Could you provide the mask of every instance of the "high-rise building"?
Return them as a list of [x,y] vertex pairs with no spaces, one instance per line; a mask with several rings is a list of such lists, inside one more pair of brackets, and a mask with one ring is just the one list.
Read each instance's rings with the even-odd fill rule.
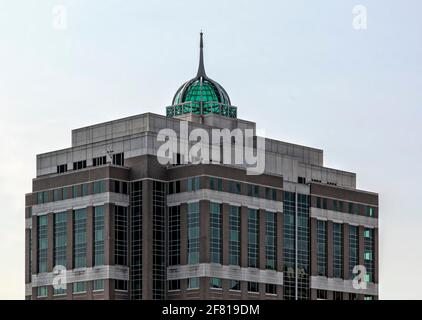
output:
[[[322,150],[269,139],[252,138],[254,153],[263,156],[265,166],[262,174],[247,174],[251,164],[244,159],[228,162],[220,160],[198,163],[181,150],[184,128],[190,134],[200,129],[211,136],[213,129],[228,129],[246,136],[246,132],[256,132],[256,123],[238,118],[238,113],[224,88],[205,74],[203,44],[201,33],[199,70],[196,77],[183,84],[177,91],[164,116],[147,113],[73,130],[71,148],[37,155],[37,171],[32,190],[25,198],[26,266],[25,264],[26,299],[378,299],[378,194],[356,189],[356,174],[324,167]],[[157,154],[167,139],[161,139],[165,128],[175,130],[180,148],[169,156],[175,163],[163,164]],[[211,144],[210,149],[219,151],[227,147],[231,154],[246,145],[246,138],[239,144],[234,134],[228,141]],[[197,142],[186,140],[183,145],[189,149]],[[353,281],[358,269],[361,281]]]

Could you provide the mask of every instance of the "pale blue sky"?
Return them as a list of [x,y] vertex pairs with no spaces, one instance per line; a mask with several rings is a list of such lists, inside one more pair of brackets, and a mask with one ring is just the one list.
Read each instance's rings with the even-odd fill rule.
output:
[[[422,268],[421,232],[422,214],[418,201],[420,196],[422,141],[421,111],[422,95],[422,2],[415,0],[393,1],[384,0],[374,1],[327,0],[311,1],[179,1],[80,1],[0,0],[0,182],[1,221],[0,226],[0,298],[24,298],[24,194],[31,191],[31,180],[35,175],[35,154],[70,146],[70,129],[149,111],[162,114],[180,84],[195,75],[198,58],[198,32],[203,28],[205,43],[205,62],[208,75],[223,85],[238,108],[240,118],[256,121],[269,137],[324,149],[325,166],[356,172],[358,188],[380,192],[380,298],[422,298],[420,291],[422,283],[416,272]],[[352,28],[352,9],[357,3],[368,7],[368,30],[358,32]],[[60,3],[67,7],[67,30],[57,30],[52,27],[52,8]]]

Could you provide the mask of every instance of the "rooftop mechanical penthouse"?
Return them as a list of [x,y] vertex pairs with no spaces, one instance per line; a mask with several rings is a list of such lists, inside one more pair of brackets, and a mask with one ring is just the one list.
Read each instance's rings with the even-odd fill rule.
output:
[[[37,176],[33,180],[32,192],[26,195],[25,204],[26,263],[25,268],[26,299],[347,299],[378,299],[378,194],[356,189],[356,174],[324,167],[322,150],[265,138],[265,146],[254,151],[265,153],[265,172],[260,175],[248,175],[246,164],[193,164],[183,161],[179,153],[174,154],[175,165],[160,165],[156,153],[162,143],[157,140],[161,129],[170,128],[180,135],[180,123],[187,120],[189,132],[198,128],[210,131],[214,128],[255,130],[255,123],[237,118],[238,112],[224,88],[205,74],[201,33],[198,75],[178,88],[171,106],[166,107],[166,116],[148,113],[73,130],[71,148],[37,155]],[[356,268],[361,268],[360,281],[354,282]]]

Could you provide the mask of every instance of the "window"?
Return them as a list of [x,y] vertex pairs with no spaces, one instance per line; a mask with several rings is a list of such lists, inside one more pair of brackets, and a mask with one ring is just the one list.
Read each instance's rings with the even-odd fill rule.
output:
[[93,283],[93,291],[103,291],[104,289],[104,279],[100,279],[98,280],[94,280]]
[[284,265],[283,270],[283,297],[287,300],[293,300],[296,296],[295,292],[296,288],[295,264],[296,260],[295,239],[295,222],[296,194],[291,192],[284,192],[283,195],[283,258]]
[[73,237],[74,241],[73,250],[73,267],[76,268],[86,267],[87,238],[87,232],[86,228],[87,218],[87,213],[86,209],[80,209],[78,210],[74,210],[73,215]]
[[259,197],[259,186],[255,185],[253,185],[249,184],[248,187],[248,196],[253,197]]
[[367,206],[365,208],[366,212],[366,216],[370,217],[374,217],[375,213],[375,209],[373,207]]
[[39,286],[41,287],[37,287],[37,297],[41,298],[42,297],[47,297],[48,295],[48,287],[46,286]]
[[169,262],[168,262],[170,266],[176,265],[180,264],[180,212],[180,206],[173,206],[169,208],[169,212],[168,221],[169,227],[168,234],[169,240],[168,238],[169,249],[168,247]]
[[318,288],[317,293],[317,299],[320,300],[327,300],[327,291],[325,290],[319,290]]
[[257,293],[259,292],[259,284],[256,282],[248,282],[248,292]]
[[222,253],[221,255],[222,247],[222,235],[221,237],[222,229],[221,204],[212,202],[210,202],[210,259],[211,263],[222,263]]
[[122,166],[124,166],[124,153],[120,153],[116,154],[113,154],[113,158],[112,161],[113,165]]
[[73,283],[73,293],[82,293],[86,292],[86,282],[77,282]]
[[358,300],[358,295],[355,293],[349,293],[349,300]]
[[188,212],[187,216],[188,222],[188,264],[195,264],[199,263],[199,238],[200,234],[199,229],[199,201],[194,203],[188,203]]
[[94,167],[97,166],[105,165],[107,161],[106,160],[106,156],[103,156],[99,157],[93,158],[93,165]]
[[37,228],[38,234],[38,248],[37,252],[38,258],[37,256],[38,264],[38,273],[43,273],[48,271],[47,268],[48,241],[47,233],[48,218],[46,214],[42,216],[38,216],[38,224]]
[[361,206],[362,205],[356,204],[354,206],[355,211],[354,209],[354,214],[358,215],[360,214],[360,210]]
[[229,209],[229,265],[240,265],[240,207],[234,206],[230,206]]
[[355,266],[359,264],[359,243],[358,228],[357,226],[349,225],[349,279],[353,279],[356,275],[352,273]]
[[239,194],[241,193],[241,186],[240,182],[234,181],[229,181],[229,191],[230,193]]
[[86,168],[87,166],[86,160],[82,160],[82,161],[73,162],[73,170],[80,170]]
[[276,270],[276,228],[277,230],[276,223],[276,213],[272,212],[265,212],[265,247],[266,265],[266,269],[272,270]]
[[79,186],[75,185],[73,186],[72,187],[72,197],[75,198],[80,196]]
[[131,289],[131,300],[142,300],[142,266],[143,268],[142,259],[142,211],[142,181],[136,181],[131,184],[130,192],[131,224],[131,263],[130,273]]
[[165,183],[158,181],[153,181],[152,208],[152,252],[153,250],[152,259],[152,299],[161,300],[165,298],[166,272],[166,254],[167,252],[165,228],[166,230],[166,209],[165,202],[166,196]]
[[316,198],[317,202],[317,208],[322,208],[321,199],[322,198],[318,197]]
[[61,196],[62,189],[57,189],[53,190],[53,201],[58,201],[62,200],[62,194]]
[[87,196],[88,194],[88,184],[82,184],[82,196]]
[[106,183],[103,179],[102,181],[97,181],[93,182],[93,193],[95,194],[102,193],[106,192]]
[[210,180],[210,188],[211,190],[222,191],[222,179],[218,178],[211,177]]
[[271,200],[276,201],[277,195],[277,190],[272,188],[265,188],[266,198],[267,200]]
[[338,223],[333,223],[333,272],[334,278],[343,278],[343,225]]
[[333,200],[333,209],[331,210],[338,211],[338,200]]
[[241,291],[240,290],[240,281],[236,280],[230,280],[229,283],[229,290]]
[[192,178],[188,178],[187,181],[187,191],[190,192],[195,191],[200,189],[200,177],[196,177]]
[[349,214],[353,214],[354,210],[354,204],[352,203],[348,203],[348,212]]
[[301,184],[306,184],[306,178],[304,177],[300,177],[299,175],[298,179],[298,183]]
[[93,227],[93,242],[94,240],[93,247],[93,262],[94,266],[104,265],[104,206],[98,206],[94,208]]
[[327,242],[326,221],[317,220],[317,272],[318,276],[327,276]]
[[216,277],[212,278],[211,277],[210,283],[210,287],[212,288],[221,289],[222,287],[222,282],[220,278],[214,278]]
[[180,193],[180,180],[176,181],[169,182],[169,194],[173,194]]
[[333,300],[343,300],[343,293],[341,292],[333,292]]
[[198,289],[199,287],[199,278],[195,277],[196,278],[188,278],[188,289]]
[[54,288],[53,286],[53,295],[65,295],[67,292],[68,291],[64,288]]
[[66,200],[67,198],[67,189],[65,186],[62,190],[63,200]]
[[248,209],[248,267],[258,268],[259,246],[259,225],[258,210],[254,209]]
[[49,202],[49,193],[48,191],[44,191],[43,193],[42,191],[43,203],[45,203]]
[[327,198],[323,198],[322,201],[322,207],[323,209],[327,209],[328,208],[327,203]]
[[274,294],[278,293],[276,291],[276,285],[274,284],[266,284],[266,294]]
[[180,280],[172,280],[168,281],[168,290],[171,291],[180,290]]
[[128,289],[128,282],[125,280],[115,280],[115,289],[121,291],[127,291]]
[[54,258],[54,266],[62,266],[66,267],[67,265],[66,253],[67,253],[67,212],[62,212],[60,213],[55,213],[54,216],[54,250],[53,254]]
[[67,172],[67,164],[61,164],[63,165],[58,165],[57,168],[57,172],[58,174]]
[[373,229],[365,228],[364,231],[364,264],[366,268],[365,282],[373,282],[374,272],[374,261],[373,257],[374,251],[374,231]]
[[118,265],[127,265],[127,255],[128,233],[128,227],[127,208],[122,206],[115,206],[115,263]]

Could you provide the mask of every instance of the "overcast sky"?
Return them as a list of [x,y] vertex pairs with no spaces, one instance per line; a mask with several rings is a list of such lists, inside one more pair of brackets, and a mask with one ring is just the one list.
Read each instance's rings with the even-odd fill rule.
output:
[[[422,213],[420,207],[422,136],[422,37],[421,0],[390,1],[310,0],[272,1],[96,1],[0,0],[0,219],[0,298],[24,298],[24,194],[31,191],[31,180],[35,175],[35,154],[70,147],[70,129],[145,112],[164,113],[178,87],[196,74],[198,55],[198,32],[204,30],[206,73],[225,87],[240,118],[255,121],[268,137],[324,149],[324,166],[356,172],[358,188],[378,192],[380,196],[380,297],[385,299],[398,298],[421,298],[422,279],[417,276],[422,266]],[[367,30],[353,29],[353,7],[360,4],[367,7]],[[56,5],[64,5],[68,25],[63,29],[54,27]]]

